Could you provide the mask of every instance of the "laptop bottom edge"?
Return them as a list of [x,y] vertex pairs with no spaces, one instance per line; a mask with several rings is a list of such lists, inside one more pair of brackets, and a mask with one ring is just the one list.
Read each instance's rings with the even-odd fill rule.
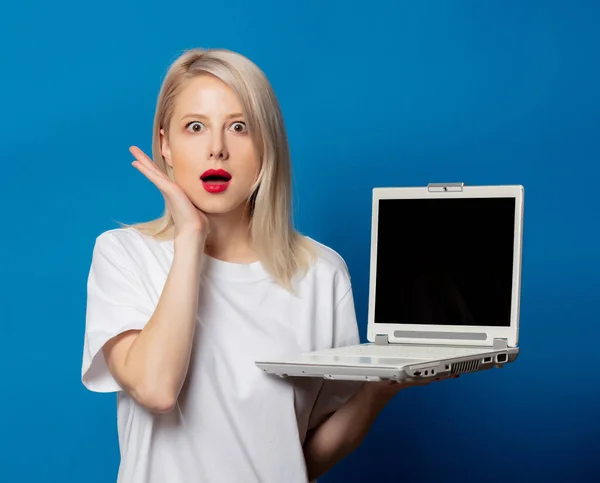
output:
[[257,361],[256,364],[263,372],[284,378],[289,377],[317,377],[332,380],[357,381],[376,381],[393,380],[400,382],[407,380],[420,380],[430,378],[441,378],[487,370],[501,367],[516,360],[520,352],[519,348],[510,348],[500,351],[490,351],[489,353],[425,361],[405,359],[398,361],[399,365],[387,364],[361,363],[358,359],[355,364],[338,364],[332,358],[332,363],[313,363],[302,361],[289,362]]

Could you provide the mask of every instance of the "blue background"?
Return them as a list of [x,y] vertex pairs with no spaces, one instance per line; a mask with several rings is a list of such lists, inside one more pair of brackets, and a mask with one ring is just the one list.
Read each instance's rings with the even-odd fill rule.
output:
[[600,276],[598,193],[600,150],[600,3],[588,1],[475,1],[367,2],[317,1],[137,2],[129,0],[94,2],[28,0],[5,5],[0,20],[2,113],[0,200],[3,207],[0,292],[0,482],[114,482],[118,463],[114,395],[89,394],[80,383],[85,307],[85,285],[95,236],[121,222],[141,221],[161,214],[163,202],[160,192],[130,165],[129,145],[137,144],[149,152],[155,99],[166,68],[186,47],[227,47],[247,55],[266,71],[282,103],[294,160],[296,221],[300,230],[335,248],[345,257],[353,277],[362,336],[366,333],[371,188],[376,186],[419,185],[442,181],[463,181],[469,184],[522,184],[526,187],[521,326],[522,356],[508,368],[402,392],[383,412],[362,446],[321,481],[326,482],[398,481],[411,482],[600,481],[600,394],[596,355],[600,332],[599,286]]

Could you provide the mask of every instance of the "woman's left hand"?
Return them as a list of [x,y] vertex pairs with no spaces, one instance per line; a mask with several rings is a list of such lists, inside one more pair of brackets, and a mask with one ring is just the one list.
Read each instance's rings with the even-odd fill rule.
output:
[[373,382],[369,382],[365,384],[364,389],[377,399],[388,400],[392,398],[400,391],[411,387],[428,385],[432,383],[448,379],[455,379],[459,377],[459,375],[451,375],[453,376],[448,376],[433,378],[428,378],[402,381],[402,382],[391,381]]

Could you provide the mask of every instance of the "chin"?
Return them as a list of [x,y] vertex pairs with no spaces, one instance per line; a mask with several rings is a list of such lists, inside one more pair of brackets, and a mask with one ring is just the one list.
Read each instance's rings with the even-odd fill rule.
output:
[[240,200],[233,200],[224,196],[214,195],[210,195],[212,199],[204,199],[194,203],[197,208],[207,215],[222,215],[243,210],[246,204],[246,199]]

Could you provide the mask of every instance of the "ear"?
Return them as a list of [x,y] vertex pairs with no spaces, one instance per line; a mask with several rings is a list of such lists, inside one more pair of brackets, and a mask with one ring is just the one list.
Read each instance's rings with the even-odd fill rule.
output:
[[171,168],[173,167],[170,148],[168,140],[166,135],[165,134],[164,129],[160,129],[160,135],[161,153],[163,157],[167,163]]

